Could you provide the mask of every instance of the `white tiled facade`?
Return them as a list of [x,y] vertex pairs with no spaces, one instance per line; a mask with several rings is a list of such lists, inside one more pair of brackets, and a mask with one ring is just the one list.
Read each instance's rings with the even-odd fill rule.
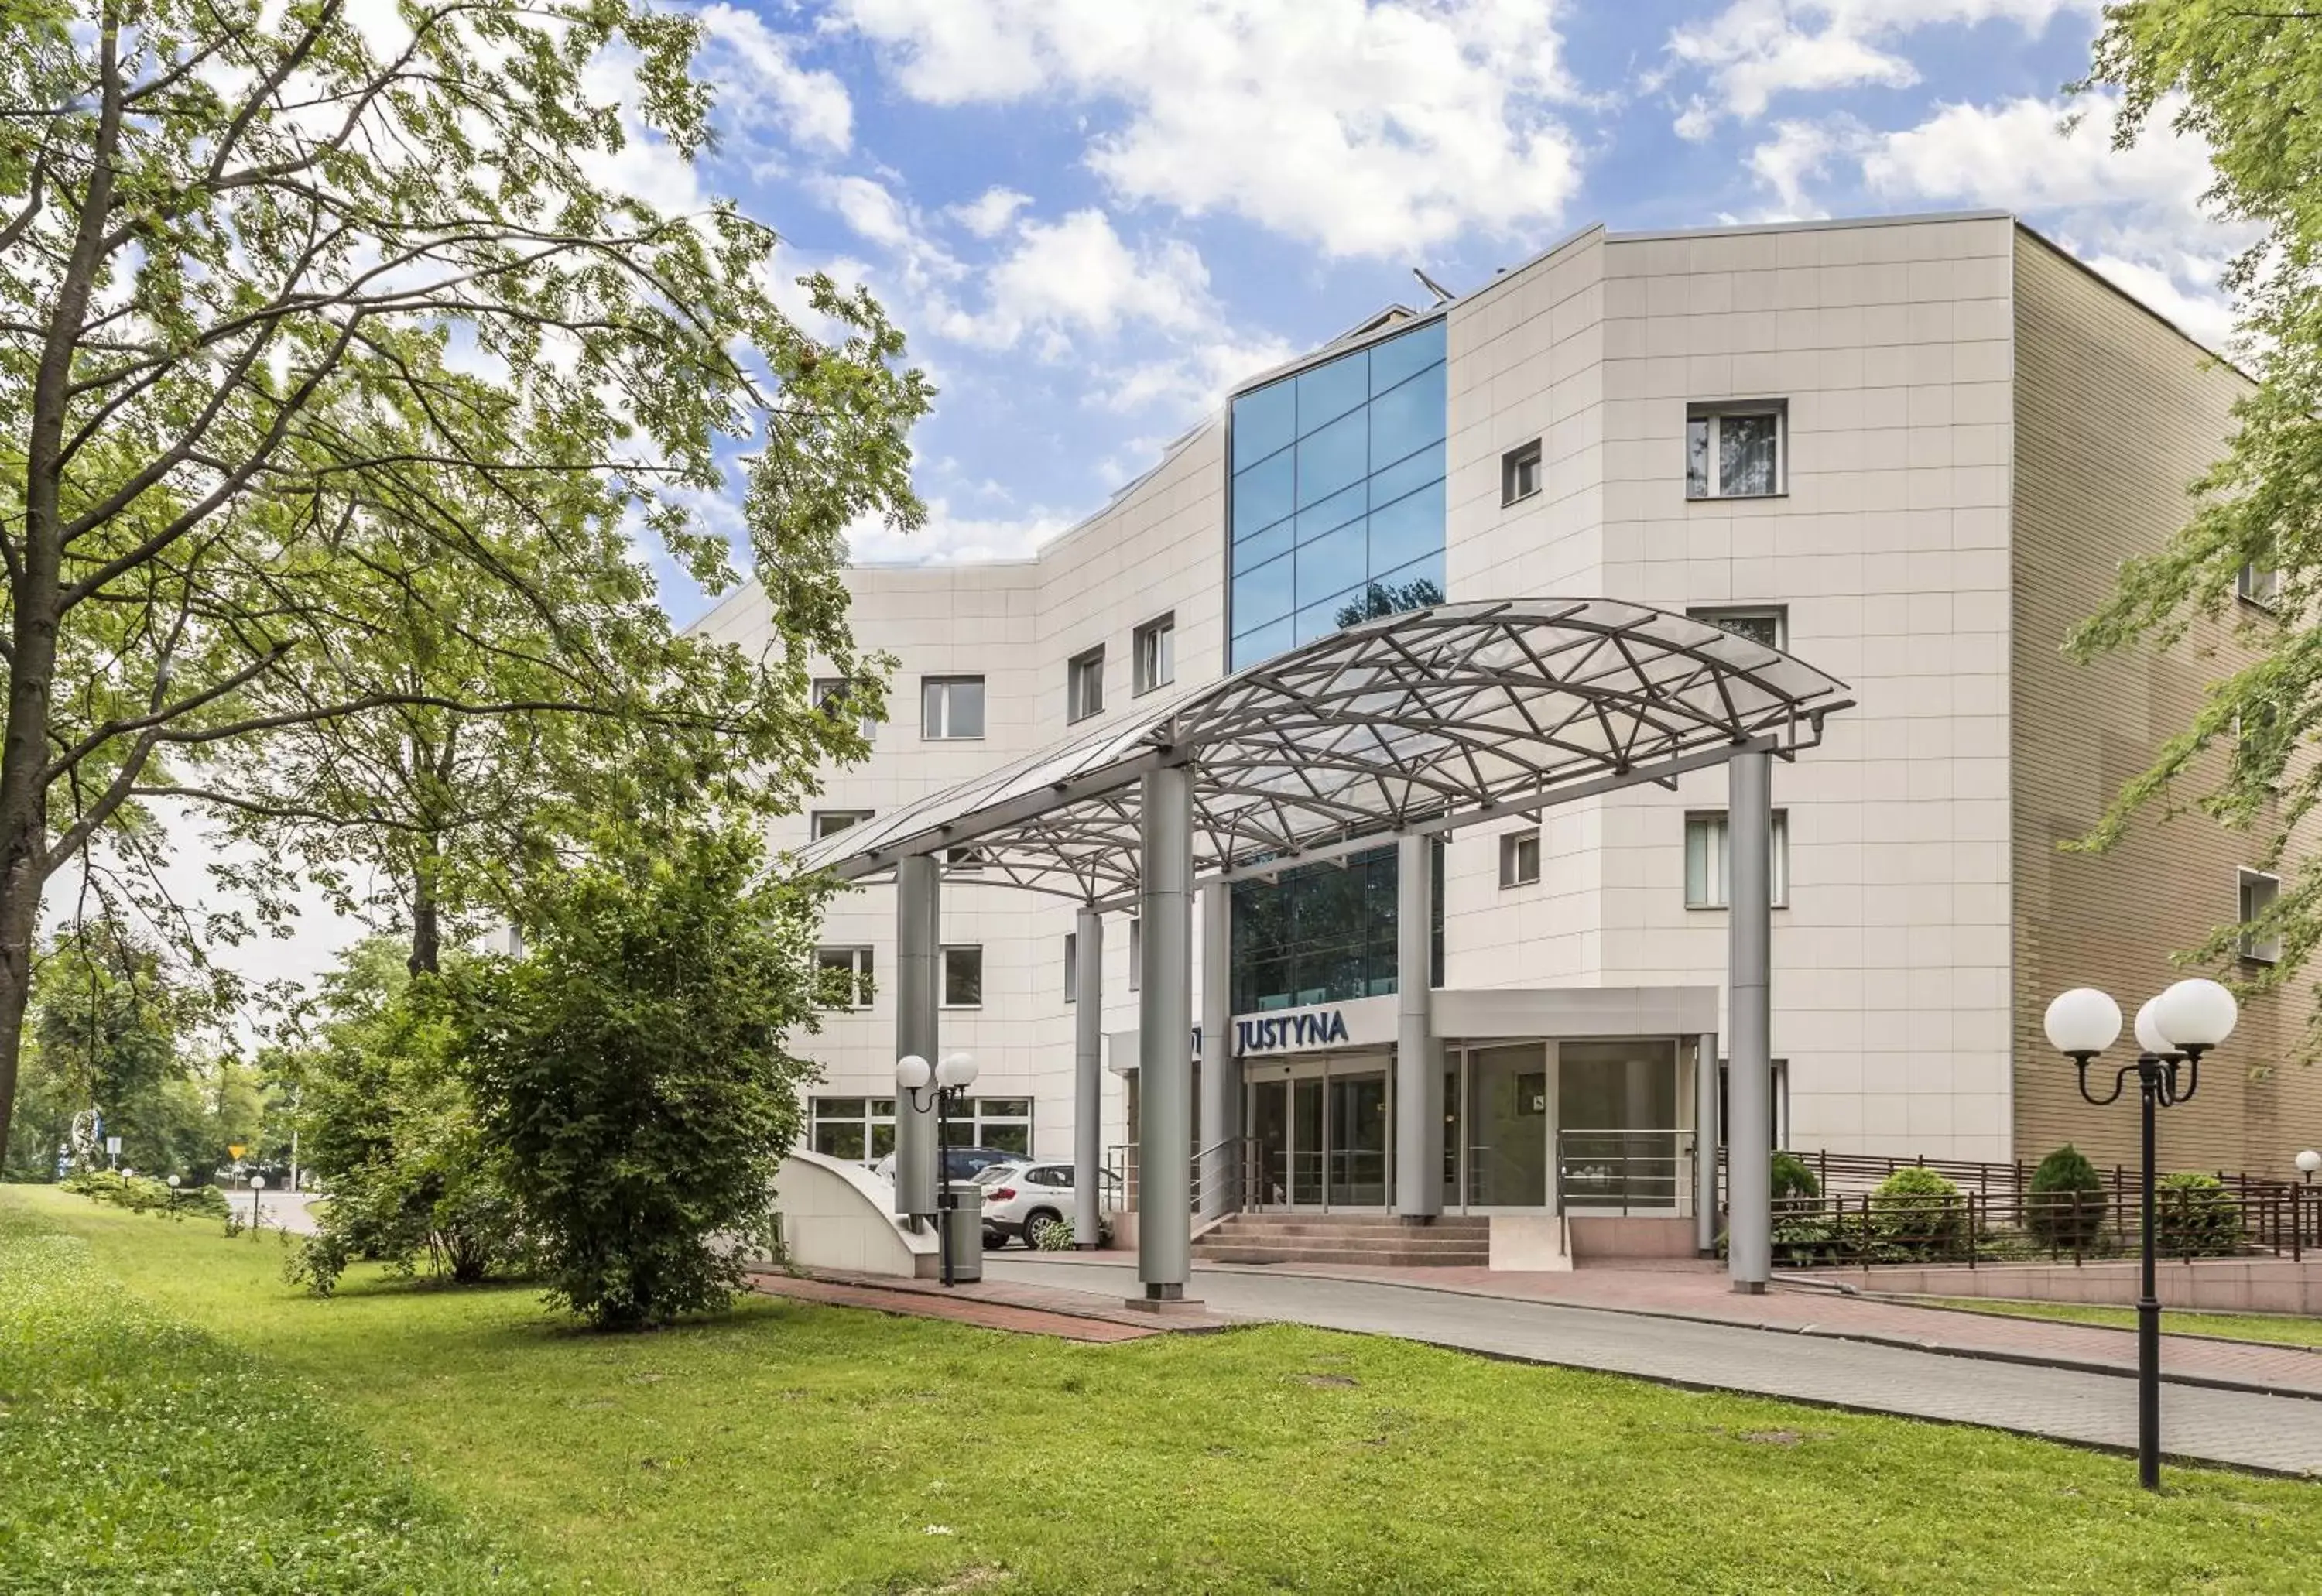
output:
[[[1774,916],[1773,1055],[1787,1062],[1787,1143],[1806,1148],[1965,1158],[2011,1157],[2008,626],[2015,222],[1985,214],[1641,236],[1590,231],[1449,306],[1448,597],[1611,596],[1661,606],[1786,606],[1790,651],[1851,684],[1859,707],[1832,720],[1824,745],[1775,772],[1775,804],[1788,812],[1788,903]],[[1023,563],[853,570],[856,637],[895,656],[891,714],[864,766],[831,773],[823,807],[882,810],[1065,736],[1066,661],[1103,644],[1109,714],[1130,703],[1130,634],[1158,614],[1175,614],[1178,681],[1211,679],[1224,670],[1227,479],[1222,418],[1204,425],[1105,510]],[[1493,825],[1457,835],[1446,852],[1446,986],[1458,988],[1723,986],[1726,915],[1685,907],[1685,812],[1723,808],[1723,772],[1709,771],[1668,794],[1648,788],[1550,812],[1538,884],[1502,889]],[[980,1094],[1032,1096],[1038,1153],[1071,1149],[1073,1008],[1065,1001],[1063,944],[1074,911],[1064,899],[950,882],[944,889],[943,940],[984,947],[983,1005],[942,1014],[943,1042],[977,1053]],[[1760,398],[1787,403],[1786,493],[1751,500],[1687,499],[1685,433],[1688,405]],[[825,1063],[827,1093],[891,1091],[891,897],[873,886],[834,908],[825,942],[873,946],[882,990],[870,1011],[834,1015],[808,1049]],[[981,742],[928,743],[919,736],[919,678],[956,672],[987,679],[989,728]],[[1136,1026],[1124,918],[1110,919],[1105,953],[1108,1032]],[[1502,454],[1540,438],[1544,490],[1504,507]],[[763,625],[754,589],[716,610],[703,628],[747,642]],[[1118,1096],[1108,1103],[1107,1142],[1124,1135]],[[805,839],[802,816],[782,824],[779,844]]]

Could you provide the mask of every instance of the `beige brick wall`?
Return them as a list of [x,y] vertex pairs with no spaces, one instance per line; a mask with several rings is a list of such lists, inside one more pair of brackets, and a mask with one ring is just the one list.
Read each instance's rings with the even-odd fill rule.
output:
[[[2236,868],[2257,859],[2262,838],[2225,829],[2189,807],[2164,821],[2157,809],[2140,819],[2116,850],[2101,856],[2060,853],[2058,844],[2085,834],[2108,799],[2199,707],[2204,683],[2246,656],[2251,644],[2235,632],[2253,613],[2201,625],[2170,655],[2128,652],[2081,667],[2059,652],[2066,632],[2104,603],[2122,559],[2160,546],[2188,514],[2185,484],[2223,450],[2242,377],[2034,235],[2018,230],[2016,246],[2016,469],[2013,517],[2012,761],[2016,1149],[2030,1160],[2071,1139],[2100,1163],[2132,1162],[2137,1148],[2133,1094],[2107,1109],[2088,1108],[2041,1031],[2047,999],[2070,986],[2096,985],[2112,993],[2127,1011],[2183,973],[2169,959],[2236,917]],[[2237,1033],[2205,1074],[2198,1098],[2161,1116],[2162,1166],[2290,1173],[2290,1156],[2322,1137],[2322,1072],[2294,1062],[2303,998],[2291,994],[2249,1000]],[[2182,797],[2187,804],[2215,780],[2215,765]]]

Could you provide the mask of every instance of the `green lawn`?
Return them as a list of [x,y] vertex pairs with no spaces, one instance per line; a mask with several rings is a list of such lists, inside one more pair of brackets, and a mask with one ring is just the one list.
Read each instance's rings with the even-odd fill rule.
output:
[[[2322,1318],[2281,1315],[2235,1315],[2165,1309],[2162,1316],[2162,1332],[2322,1347]],[[1970,1298],[1923,1300],[1932,1306],[2130,1328],[2135,1327],[2135,1309],[2128,1307]]]
[[404,1591],[1147,1592],[1152,1591],[2279,1591],[2308,1588],[2322,1529],[2322,1487],[2172,1469],[2166,1496],[2143,1496],[2125,1461],[1961,1428],[1830,1413],[1477,1359],[1410,1345],[1279,1327],[1095,1347],[763,1300],[721,1323],[621,1339],[575,1332],[522,1289],[462,1292],[400,1286],[361,1273],[338,1300],[307,1300],[279,1281],[280,1246],[14,1187],[0,1190],[0,1592]]

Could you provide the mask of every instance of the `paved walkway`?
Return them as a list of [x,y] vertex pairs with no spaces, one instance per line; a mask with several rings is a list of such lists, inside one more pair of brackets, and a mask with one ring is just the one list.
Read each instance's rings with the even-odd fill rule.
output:
[[[1513,1291],[1470,1295],[1437,1278],[1423,1285],[1213,1266],[1197,1270],[1190,1290],[1215,1313],[1397,1336],[1500,1356],[1634,1375],[1671,1383],[1762,1394],[1835,1407],[1982,1426],[2109,1448],[2132,1450],[2135,1443],[2135,1385],[2119,1374],[2031,1365],[1830,1336],[1809,1342],[1740,1324],[1632,1308],[1621,1312]],[[2163,1442],[2171,1459],[2322,1477],[2322,1400],[2171,1382],[2162,1390]],[[1021,1258],[988,1258],[986,1281],[1071,1288],[1118,1297],[1134,1281],[1124,1262]],[[1847,1300],[1818,1295],[1806,1300],[1829,1309]],[[1980,1326],[2007,1321],[1949,1314]],[[1941,1311],[1865,1304],[1917,1315]],[[1783,1291],[1767,1300],[1780,1304],[1803,1294]],[[1433,1278],[1467,1272],[1426,1271]]]

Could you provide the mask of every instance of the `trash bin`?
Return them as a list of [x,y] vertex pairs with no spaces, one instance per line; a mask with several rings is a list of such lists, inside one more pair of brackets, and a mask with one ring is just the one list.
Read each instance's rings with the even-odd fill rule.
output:
[[983,1188],[970,1182],[947,1182],[944,1190],[943,1240],[947,1243],[951,1280],[954,1283],[980,1281],[983,1275],[983,1232],[982,1217]]

